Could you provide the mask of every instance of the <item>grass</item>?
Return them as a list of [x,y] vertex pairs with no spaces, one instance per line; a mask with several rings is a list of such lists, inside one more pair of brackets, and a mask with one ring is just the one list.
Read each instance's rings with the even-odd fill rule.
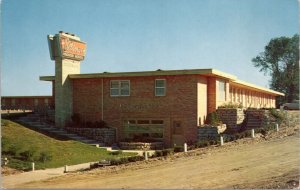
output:
[[[1,119],[2,141],[1,145],[2,157],[7,157],[9,160],[8,167],[24,170],[28,170],[31,166],[31,162],[34,161],[36,169],[52,168],[61,167],[65,165],[73,165],[77,164],[97,161],[105,159],[110,159],[115,158],[126,157],[136,155],[133,153],[123,153],[116,155],[114,155],[104,149],[100,149],[86,144],[71,140],[58,140],[32,130],[9,120]],[[32,155],[29,159],[28,157],[24,158],[24,152],[32,151]],[[45,161],[40,161],[41,153],[48,156]]]

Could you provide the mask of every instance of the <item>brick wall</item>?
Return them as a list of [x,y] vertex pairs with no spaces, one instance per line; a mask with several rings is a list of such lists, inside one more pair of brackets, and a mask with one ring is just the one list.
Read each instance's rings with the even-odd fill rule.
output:
[[[88,79],[79,79],[73,80],[73,112],[78,113],[83,121],[96,121],[102,119],[107,122],[110,127],[116,128],[117,132],[117,141],[122,139],[122,129],[123,121],[131,118],[136,119],[159,119],[164,121],[165,128],[164,131],[164,142],[168,147],[174,144],[181,144],[187,141],[195,141],[197,138],[197,127],[198,119],[197,106],[198,102],[197,89],[198,81],[202,78],[198,75],[178,75],[174,76],[162,76],[132,77]],[[130,96],[126,97],[110,97],[110,80],[130,80]],[[154,95],[155,79],[166,79],[166,96],[158,97]],[[180,121],[183,129],[181,134],[173,135],[173,121]],[[204,78],[201,84],[205,84]]]

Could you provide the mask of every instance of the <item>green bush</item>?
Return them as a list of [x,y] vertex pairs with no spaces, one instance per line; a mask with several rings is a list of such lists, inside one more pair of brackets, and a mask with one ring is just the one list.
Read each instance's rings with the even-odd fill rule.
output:
[[112,166],[113,165],[120,165],[121,163],[120,159],[117,159],[113,158],[109,160]]
[[141,161],[145,159],[144,158],[143,156],[131,156],[133,157],[128,157],[128,161],[131,162]]
[[80,124],[81,121],[80,116],[78,113],[74,113],[71,117],[72,122],[74,122],[76,124]]
[[210,145],[209,141],[198,141],[196,145],[197,147],[202,148]]
[[120,162],[121,164],[125,164],[129,162],[128,158],[126,157],[122,157],[121,159],[120,157]]
[[170,148],[168,149],[166,149],[162,150],[162,155],[164,156],[168,156],[173,154],[174,153],[174,149]]
[[34,149],[31,149],[27,150],[23,152],[20,153],[20,157],[21,156],[25,159],[23,160],[30,161],[34,161],[35,159],[36,154],[36,150]]
[[159,157],[163,156],[163,151],[161,150],[156,150],[154,155],[152,156],[155,157]]
[[102,120],[98,121],[97,120],[94,124],[94,127],[97,128],[108,128],[108,126],[106,122]]
[[243,108],[243,107],[242,103],[235,103],[229,102],[231,103],[225,103],[217,108],[233,108],[234,109],[239,108]]
[[174,149],[175,154],[177,152],[183,152],[184,151],[184,147],[180,146],[175,146]]
[[123,153],[123,151],[121,150],[117,150],[119,151],[115,151],[108,153],[111,155],[119,155]]
[[285,114],[283,112],[279,111],[275,110],[277,109],[272,108],[271,110],[270,108],[270,114],[277,120],[275,121],[279,123],[277,124],[281,124],[285,119]]
[[1,152],[4,153],[8,153],[9,151],[9,141],[6,137],[2,137],[1,140]]
[[51,153],[47,152],[41,152],[39,157],[39,161],[45,163],[47,161],[51,161],[53,156],[52,157]]
[[212,112],[208,114],[206,120],[206,122],[204,123],[209,124],[215,126],[217,126],[223,123],[221,122],[217,113],[218,112]]
[[7,154],[14,156],[18,156],[20,152],[20,148],[21,149],[19,146],[15,145],[11,145],[8,147]]

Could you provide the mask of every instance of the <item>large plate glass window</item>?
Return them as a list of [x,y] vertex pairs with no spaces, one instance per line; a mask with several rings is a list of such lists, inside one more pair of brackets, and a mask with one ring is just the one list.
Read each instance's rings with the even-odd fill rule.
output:
[[156,79],[155,82],[155,96],[165,96],[166,94],[166,80],[164,79]]

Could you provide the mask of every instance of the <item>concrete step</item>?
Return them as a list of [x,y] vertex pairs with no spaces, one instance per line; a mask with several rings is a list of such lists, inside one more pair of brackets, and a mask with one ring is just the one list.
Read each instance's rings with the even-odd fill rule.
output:
[[85,139],[87,140],[81,140],[79,141],[85,143],[90,144],[99,144],[97,141],[93,140]]
[[64,136],[66,136],[70,138],[75,138],[79,136],[76,134],[72,134],[68,133]]
[[[77,141],[90,145],[99,147],[101,146],[105,146],[105,144],[97,142],[96,140],[90,139],[73,133],[69,133],[69,132],[65,130],[60,128],[56,128],[53,124],[46,123],[46,117],[38,115],[39,114],[31,114],[25,117],[22,117],[17,120],[18,122],[23,123],[29,125],[34,128],[50,133],[50,134],[62,136]],[[55,116],[54,111],[53,113],[53,119]],[[47,119],[49,119],[49,112],[48,115]]]
[[80,141],[83,140],[88,139],[86,137],[78,136],[79,135],[71,137],[70,136],[71,139]]

